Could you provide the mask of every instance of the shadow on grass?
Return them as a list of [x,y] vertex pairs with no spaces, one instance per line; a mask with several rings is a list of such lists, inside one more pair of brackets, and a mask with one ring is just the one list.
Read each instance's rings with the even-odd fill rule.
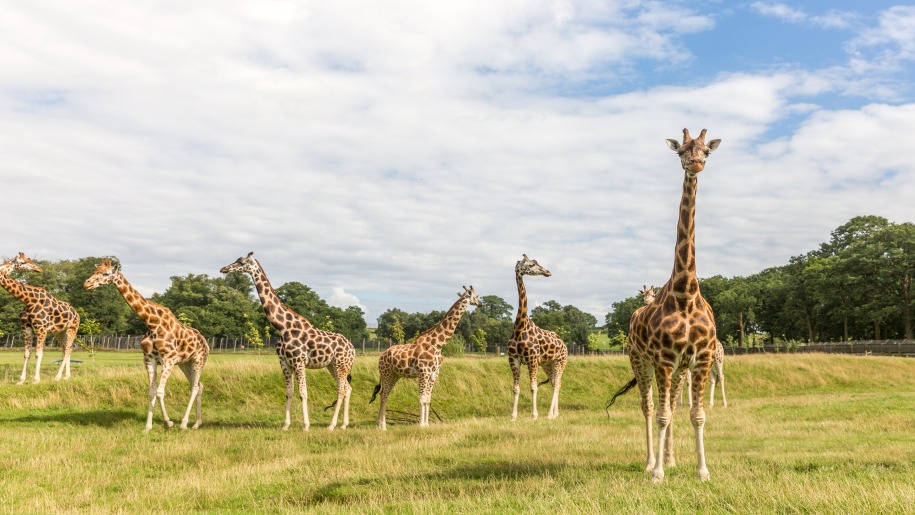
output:
[[119,410],[95,410],[83,412],[71,412],[29,415],[20,417],[0,419],[0,422],[27,423],[58,423],[82,426],[112,427],[124,421],[134,421],[145,422],[145,417],[135,411]]
[[[448,483],[455,483],[455,492],[464,491],[471,485],[483,488],[492,488],[494,484],[503,482],[512,483],[532,478],[554,478],[563,476],[569,471],[579,472],[583,467],[567,463],[541,462],[532,463],[507,461],[495,461],[457,466],[443,471],[418,475],[406,475],[384,478],[367,478],[346,482],[332,482],[318,489],[308,498],[308,505],[321,503],[348,504],[363,501],[380,491],[397,487],[397,483],[403,483],[406,489],[408,485],[425,484],[435,484],[437,488],[429,491],[430,496],[439,496],[448,490]],[[636,476],[644,474],[644,465],[636,462],[631,463],[607,464],[584,467],[605,475],[612,472]]]

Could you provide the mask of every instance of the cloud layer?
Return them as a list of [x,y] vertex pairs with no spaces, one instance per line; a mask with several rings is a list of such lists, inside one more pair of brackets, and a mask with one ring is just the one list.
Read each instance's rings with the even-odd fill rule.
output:
[[[634,294],[643,283],[663,284],[670,272],[682,173],[663,139],[677,137],[684,126],[724,140],[700,178],[697,243],[700,276],[749,274],[811,249],[853,215],[874,214],[911,222],[915,175],[903,138],[915,131],[915,107],[904,87],[899,64],[912,60],[911,8],[889,8],[848,34],[844,67],[727,70],[688,85],[663,82],[663,67],[690,65],[689,35],[715,32],[716,18],[678,3],[527,1],[449,3],[423,2],[212,2],[136,4],[15,3],[0,20],[0,170],[6,187],[6,256],[21,250],[44,259],[68,259],[92,255],[118,255],[128,278],[147,295],[166,288],[169,276],[203,273],[216,276],[220,267],[253,249],[275,285],[294,280],[310,285],[333,304],[363,306],[369,323],[390,306],[413,312],[447,308],[462,284],[516,302],[513,265],[523,252],[547,265],[554,277],[531,279],[528,288],[533,305],[551,299],[578,306],[601,319],[613,302]],[[764,12],[797,23],[819,16],[789,10]]]

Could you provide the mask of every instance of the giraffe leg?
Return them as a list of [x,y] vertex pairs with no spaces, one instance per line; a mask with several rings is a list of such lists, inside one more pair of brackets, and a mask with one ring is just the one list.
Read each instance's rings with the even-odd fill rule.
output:
[[381,386],[380,395],[380,400],[378,422],[379,429],[386,430],[386,406],[389,395],[399,379],[396,375],[390,375],[382,374],[380,381]]
[[[337,386],[337,399],[331,422],[328,428],[331,432],[336,427],[340,410],[347,395],[347,389],[348,385],[346,377],[347,375],[346,371],[342,369],[338,369],[335,365],[330,365],[328,370],[334,378]],[[348,420],[345,413],[344,418]]]
[[162,366],[162,372],[159,379],[159,383],[157,388],[156,393],[166,428],[172,428],[173,423],[168,416],[164,401],[165,393],[165,387],[174,366],[174,362],[170,361],[163,361]]
[[723,362],[716,362],[715,364],[716,374],[720,384],[721,392],[722,403],[722,407],[726,408],[727,404],[725,392],[725,377],[723,371]]
[[24,362],[22,372],[20,378],[16,384],[19,385],[23,384],[26,378],[29,359],[30,359],[32,339],[33,339],[33,332],[31,328],[23,325],[22,329],[22,333],[24,344]]
[[427,372],[423,372],[418,379],[419,399],[420,414],[419,421],[419,426],[424,427],[428,424],[427,417],[427,407],[429,402],[430,390],[429,388],[430,378]]
[[697,457],[697,475],[700,480],[705,481],[709,479],[710,475],[706,465],[704,445],[704,435],[705,413],[702,405],[705,383],[710,367],[711,363],[698,363],[692,372],[692,387],[695,400],[690,412],[690,418],[694,428]]
[[665,364],[655,364],[655,379],[657,384],[659,397],[657,419],[659,438],[657,456],[654,469],[652,471],[652,482],[659,483],[663,481],[664,477],[664,459],[667,434],[672,419],[671,400],[672,366]]
[[513,406],[511,414],[511,420],[517,419],[520,390],[520,359],[516,357],[510,356],[509,358],[509,362],[513,376]]
[[[181,370],[187,378],[191,387],[190,399],[185,413],[180,425],[180,429],[187,429],[187,425],[189,420],[190,414],[195,404],[195,401],[200,392],[200,370],[196,369],[192,363],[188,362],[180,365]],[[195,428],[199,426],[199,413],[198,415],[198,419],[195,423]]]
[[284,376],[285,386],[285,397],[286,401],[285,410],[285,417],[282,430],[287,431],[291,424],[291,415],[290,415],[292,399],[294,391],[293,373],[294,373],[291,367],[285,360],[281,359],[280,361],[282,372]]
[[528,368],[530,379],[530,385],[532,400],[532,419],[536,420],[538,418],[537,399],[538,375],[539,368],[538,357],[532,357],[528,364]]
[[152,429],[153,414],[157,397],[156,396],[156,373],[157,363],[152,357],[144,356],[144,363],[146,367],[149,381],[148,402],[147,421],[143,432],[148,432]]
[[550,409],[548,416],[548,419],[556,419],[559,415],[559,394],[561,386],[561,380],[565,365],[565,359],[560,362],[557,362],[552,368],[550,375],[550,380],[553,386],[553,392]]
[[[352,390],[352,386],[348,379],[344,383],[346,389],[343,401],[343,422],[340,429],[346,429],[349,424],[349,409],[350,401]],[[349,371],[347,371],[346,376],[348,378],[349,376]]]
[[428,393],[426,397],[425,421],[426,426],[430,425],[429,424],[429,417],[431,409],[431,402],[432,392],[436,383],[439,373],[438,369],[431,375],[428,387]]
[[651,367],[641,365],[633,363],[633,370],[636,375],[637,384],[639,388],[641,399],[641,409],[644,417],[646,446],[647,450],[645,472],[650,472],[653,470],[656,460],[654,452],[653,429],[654,419],[654,407],[651,372]]
[[196,409],[195,422],[191,429],[198,429],[202,422],[202,401],[203,387],[202,383],[198,381],[198,390],[196,398]]
[[716,375],[714,368],[709,375],[710,385],[710,395],[709,406],[714,408],[715,399]]
[[310,429],[310,423],[307,404],[307,392],[306,373],[305,366],[297,363],[295,370],[295,374],[298,381],[299,394],[302,402],[302,406],[304,430],[307,431]]
[[666,435],[664,457],[664,467],[671,468],[676,465],[673,442],[674,440],[674,415],[677,404],[674,400],[680,398],[682,393],[684,383],[689,372],[687,369],[682,371],[677,371],[673,376],[673,380],[670,406],[671,412],[671,418]]
[[78,327],[68,328],[62,340],[64,350],[64,354],[59,371],[55,377],[55,381],[60,380],[62,376],[64,380],[70,379],[70,362],[73,346],[73,342],[75,339]]
[[43,354],[43,349],[46,339],[47,333],[44,329],[39,329],[35,332],[36,342],[36,354],[35,373],[33,381],[33,385],[40,382],[40,371]]

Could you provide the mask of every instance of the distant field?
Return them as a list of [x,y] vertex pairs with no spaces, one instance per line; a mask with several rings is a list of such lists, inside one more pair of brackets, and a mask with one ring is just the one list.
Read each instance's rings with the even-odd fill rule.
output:
[[[510,423],[511,377],[505,357],[448,358],[435,391],[432,405],[445,420],[423,430],[411,425],[391,424],[385,434],[374,428],[377,404],[366,404],[377,378],[377,357],[359,357],[353,374],[352,426],[347,431],[326,432],[330,414],[321,410],[334,399],[327,371],[309,371],[312,431],[301,432],[301,412],[294,403],[292,431],[282,433],[283,383],[274,355],[213,355],[204,373],[204,425],[197,431],[164,430],[157,412],[153,431],[144,435],[146,383],[139,353],[99,353],[94,362],[82,351],[70,382],[54,383],[56,348],[45,354],[44,381],[38,385],[12,385],[21,368],[22,352],[0,352],[0,373],[7,371],[0,392],[0,512],[157,512],[161,513],[314,511],[343,513],[406,512],[438,513],[531,511],[545,513],[683,512],[744,513],[911,513],[915,499],[915,359],[810,354],[731,356],[726,363],[729,408],[708,409],[706,443],[711,482],[697,482],[691,429],[685,409],[675,413],[678,467],[668,470],[663,485],[652,485],[643,469],[643,428],[636,390],[621,398],[608,418],[602,409],[608,396],[632,376],[624,356],[571,358],[565,374],[560,419],[531,421],[529,393],[523,391],[519,421]],[[190,388],[179,372],[169,382],[167,401],[172,418],[180,419]],[[390,408],[416,413],[416,382],[403,380],[392,395]],[[547,413],[549,384],[540,388],[540,413]]]

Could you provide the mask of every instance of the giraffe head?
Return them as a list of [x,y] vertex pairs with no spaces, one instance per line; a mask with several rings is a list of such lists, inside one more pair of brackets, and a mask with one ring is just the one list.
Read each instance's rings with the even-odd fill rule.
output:
[[643,295],[645,304],[650,304],[654,300],[655,296],[654,286],[650,287],[643,285],[643,289],[642,294]]
[[671,149],[679,154],[682,168],[692,177],[694,177],[703,170],[705,165],[707,156],[719,146],[721,139],[711,140],[707,145],[705,142],[706,129],[703,128],[698,138],[694,139],[690,137],[688,130],[684,127],[683,132],[683,142],[682,144],[675,139],[667,139],[666,142]]
[[43,270],[22,252],[19,252],[17,256],[3,263],[0,267],[0,272],[4,273],[8,273],[15,269],[21,270],[30,271],[42,274]]
[[472,285],[468,288],[463,285],[464,291],[457,294],[461,298],[467,298],[470,305],[479,306],[481,305],[479,297]]
[[226,273],[234,272],[245,273],[253,275],[257,272],[259,266],[257,262],[253,257],[253,251],[247,254],[247,256],[238,258],[237,260],[232,263],[221,268],[220,272],[225,274]]
[[542,275],[547,277],[551,277],[551,272],[542,266],[535,260],[530,259],[526,254],[523,254],[523,259],[518,261],[515,268],[517,274],[522,275]]
[[91,291],[102,285],[112,283],[120,272],[120,268],[119,265],[112,264],[112,260],[107,258],[102,260],[102,262],[98,264],[95,271],[84,283],[84,288]]

